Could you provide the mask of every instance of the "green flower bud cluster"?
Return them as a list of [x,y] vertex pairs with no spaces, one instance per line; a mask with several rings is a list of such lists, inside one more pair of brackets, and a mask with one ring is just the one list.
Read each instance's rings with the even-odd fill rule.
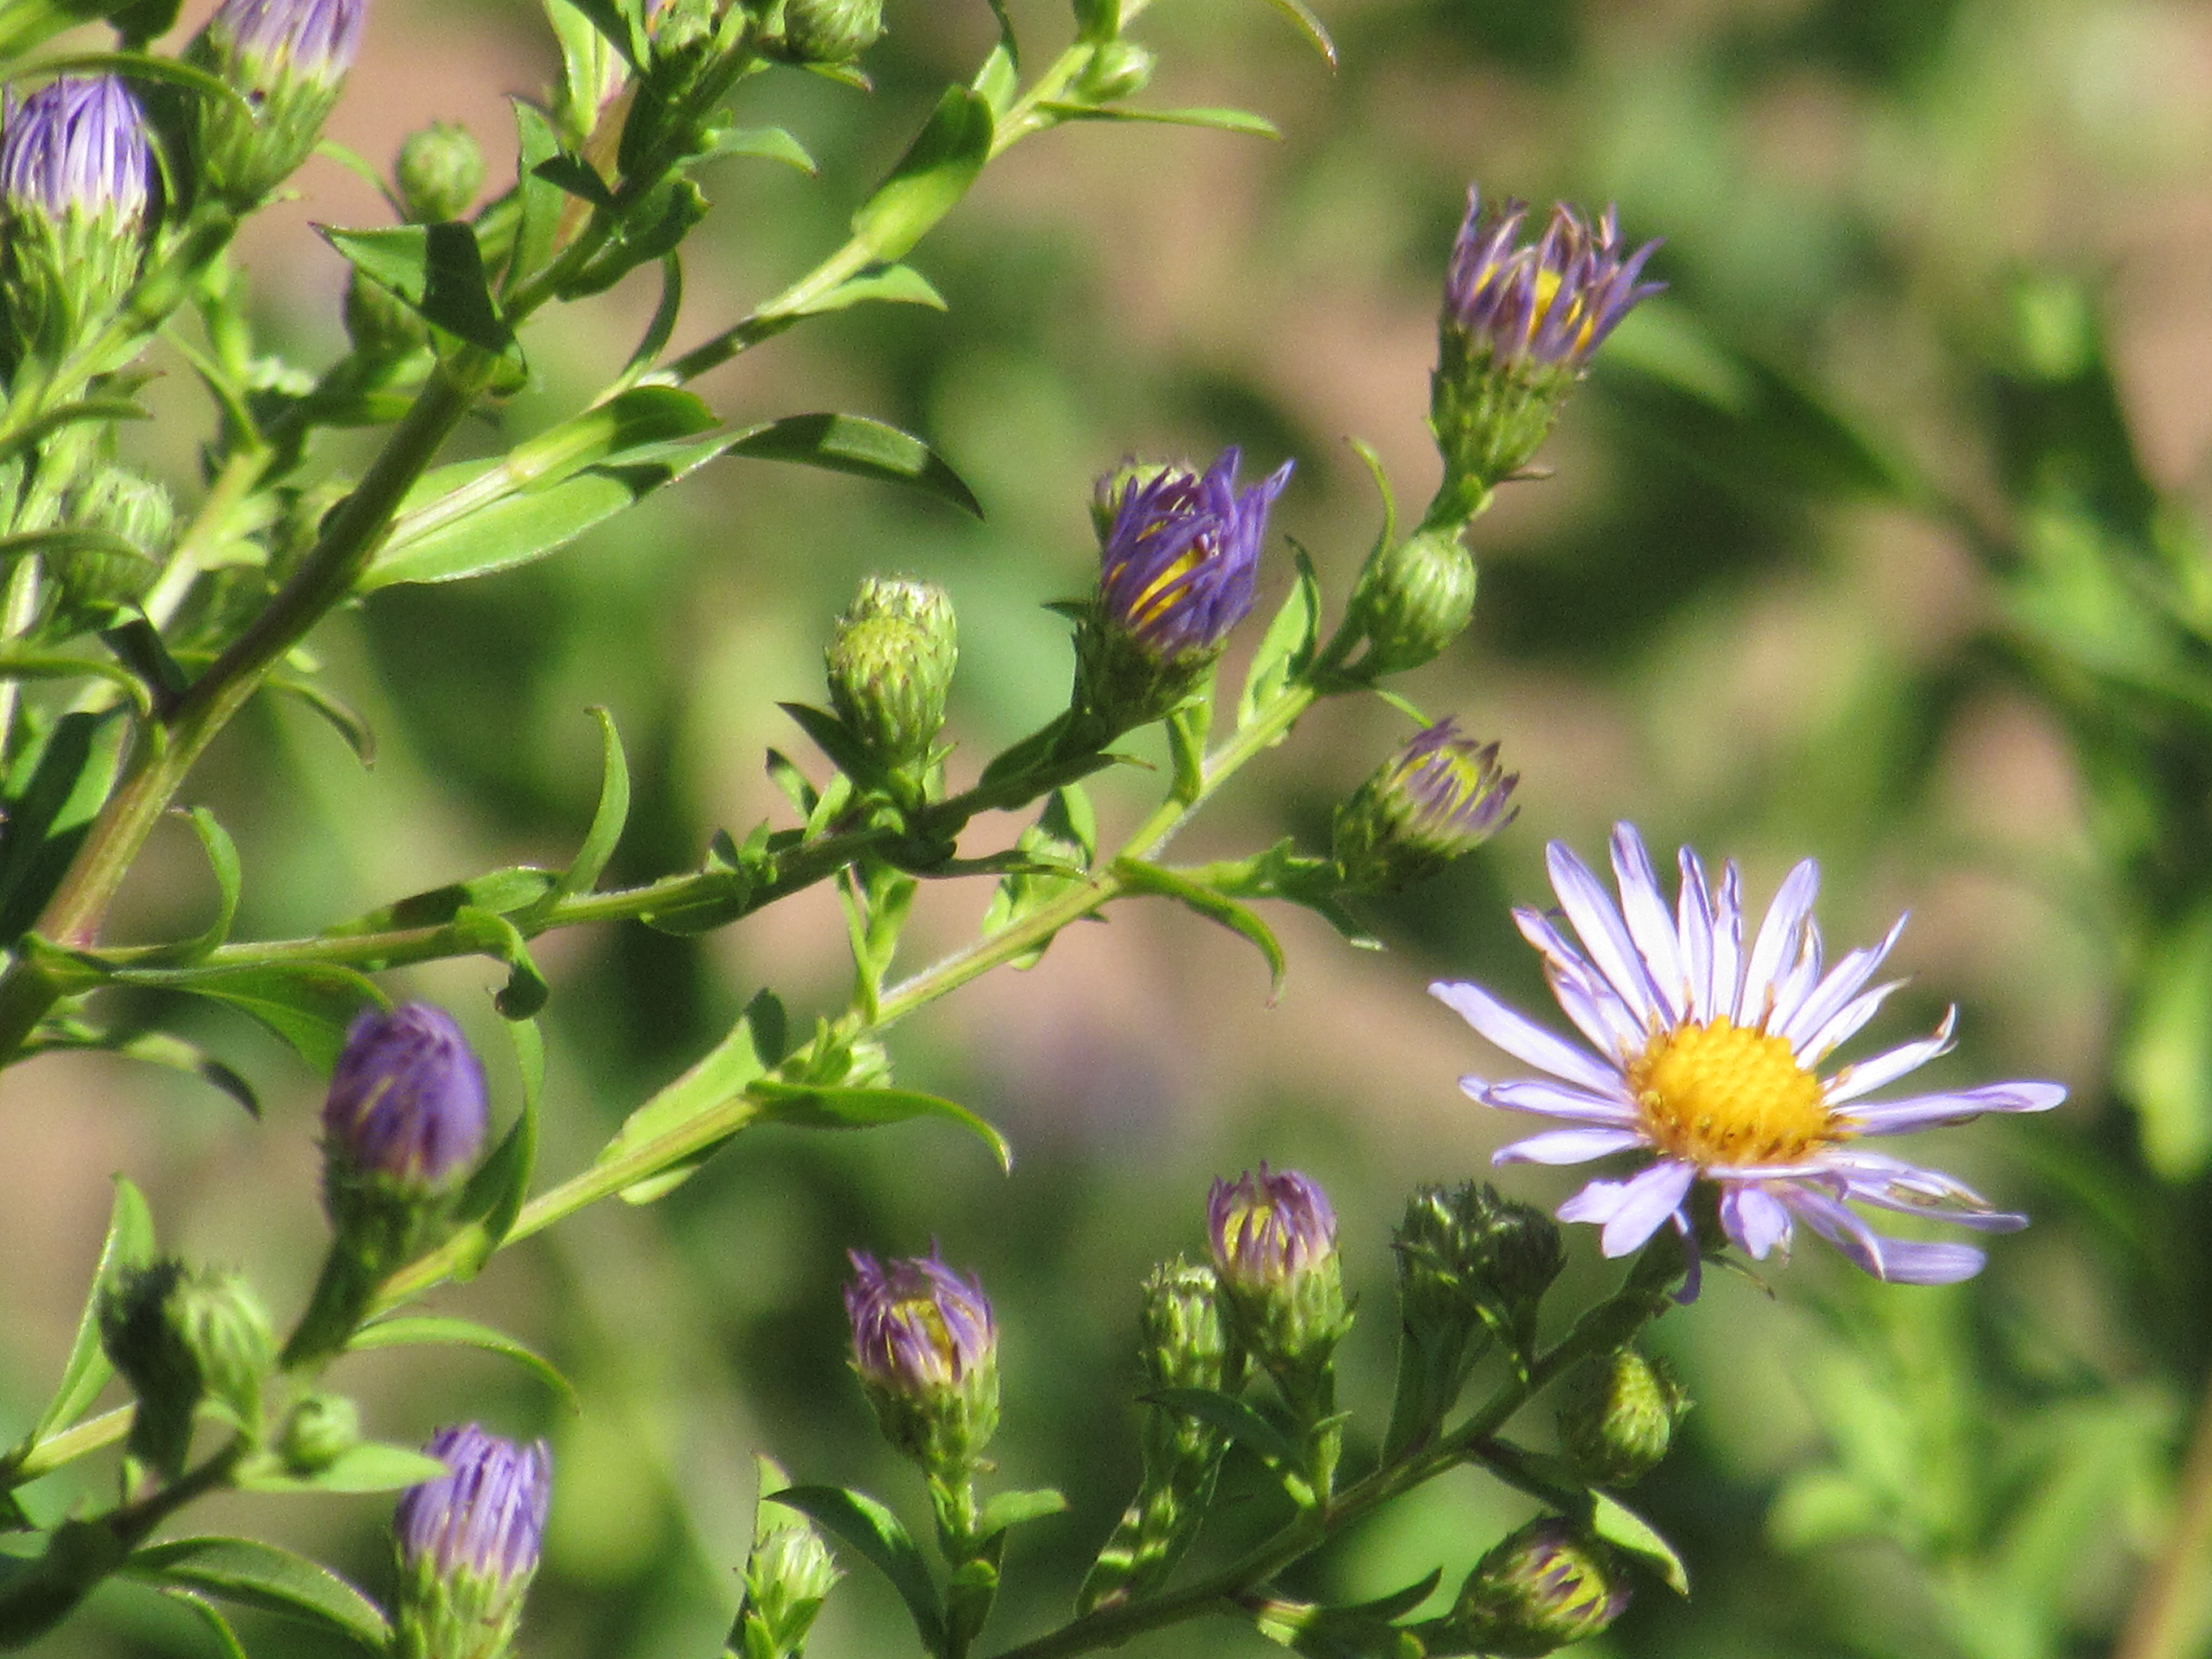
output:
[[173,1480],[185,1466],[196,1418],[204,1407],[251,1438],[259,1432],[263,1383],[275,1363],[275,1342],[268,1316],[244,1279],[235,1273],[191,1268],[172,1258],[125,1273],[102,1291],[97,1310],[102,1346],[110,1362],[131,1387],[137,1402],[128,1449],[135,1458]]
[[830,694],[839,716],[871,753],[893,769],[916,768],[927,760],[945,719],[946,702],[957,658],[957,621],[948,594],[936,585],[914,579],[869,577],[838,623],[825,654]]
[[1627,1346],[1608,1355],[1593,1357],[1577,1368],[1564,1382],[1556,1415],[1562,1451],[1578,1476],[1592,1485],[1617,1488],[1632,1485],[1662,1461],[1670,1447],[1676,1426],[1689,1407],[1686,1397],[1669,1370]]

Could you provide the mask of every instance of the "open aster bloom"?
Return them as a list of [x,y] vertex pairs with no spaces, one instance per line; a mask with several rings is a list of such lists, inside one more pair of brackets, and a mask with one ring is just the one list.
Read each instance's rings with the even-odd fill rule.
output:
[[1965,1243],[1906,1242],[1875,1233],[1848,1204],[1940,1218],[1985,1232],[2025,1226],[1954,1179],[1863,1147],[1863,1139],[1968,1121],[1984,1113],[2046,1111],[2065,1098],[2059,1085],[2021,1080],[1877,1102],[1868,1097],[1950,1048],[1954,1009],[1932,1035],[1821,1075],[1818,1067],[1869,1020],[1900,981],[1868,987],[1904,926],[1824,969],[1820,936],[1810,915],[1819,872],[1810,859],[1791,870],[1747,945],[1738,869],[1730,862],[1714,888],[1692,849],[1681,848],[1680,896],[1670,911],[1638,831],[1617,825],[1611,848],[1620,903],[1562,842],[1547,848],[1548,874],[1579,949],[1544,914],[1517,908],[1519,928],[1540,954],[1559,1004],[1591,1046],[1582,1048],[1529,1021],[1476,984],[1439,982],[1430,989],[1491,1042],[1548,1077],[1498,1084],[1470,1078],[1462,1086],[1480,1103],[1549,1118],[1565,1125],[1500,1149],[1493,1161],[1572,1164],[1622,1152],[1649,1152],[1653,1161],[1626,1180],[1593,1180],[1559,1210],[1560,1219],[1601,1224],[1606,1255],[1629,1254],[1667,1223],[1690,1236],[1686,1201],[1697,1180],[1715,1184],[1725,1233],[1756,1260],[1786,1246],[1802,1220],[1874,1277],[1912,1284],[1948,1284],[1973,1275],[1985,1258]]
[[1444,311],[1446,326],[1455,327],[1498,360],[1577,372],[1634,306],[1665,286],[1639,280],[1644,266],[1660,245],[1656,240],[1630,252],[1620,241],[1615,210],[1609,207],[1593,222],[1565,204],[1555,205],[1542,235],[1533,245],[1518,242],[1528,207],[1510,198],[1499,211],[1485,212],[1478,189],[1470,187],[1467,213],[1448,266]]

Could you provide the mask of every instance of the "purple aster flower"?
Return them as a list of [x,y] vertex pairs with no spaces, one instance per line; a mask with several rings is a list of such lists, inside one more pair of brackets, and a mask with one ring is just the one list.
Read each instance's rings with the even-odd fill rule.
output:
[[538,1567],[550,1498],[550,1459],[544,1441],[520,1446],[471,1424],[437,1431],[423,1449],[447,1465],[447,1474],[407,1489],[397,1505],[392,1528],[401,1579],[395,1652],[499,1659],[511,1646],[525,1592]]
[[[1291,462],[1240,494],[1235,486],[1241,451],[1231,446],[1204,475],[1170,467],[1150,477],[1129,477],[1111,497],[1112,521],[1104,538],[1100,594],[1106,623],[1158,659],[1180,662],[1211,654],[1252,608],[1268,513],[1291,472]],[[1101,482],[1102,496],[1116,481],[1110,474]]]
[[963,1278],[942,1261],[933,1247],[928,1257],[895,1259],[884,1265],[862,1251],[848,1253],[855,1276],[844,1291],[857,1367],[865,1379],[878,1386],[914,1393],[955,1388],[992,1361],[998,1334],[992,1307],[977,1278]]
[[473,1167],[482,1150],[489,1123],[486,1083],[481,1063],[455,1022],[441,1007],[410,1002],[390,1011],[366,1010],[351,1024],[321,1116],[326,1147],[332,1162],[349,1175],[380,1176],[407,1188],[432,1193],[447,1188]]
[[1444,323],[1468,336],[1473,356],[1486,353],[1493,361],[1579,372],[1595,349],[1638,302],[1664,288],[1664,283],[1639,282],[1644,266],[1660,244],[1655,240],[1628,253],[1620,243],[1615,211],[1609,206],[1593,225],[1568,204],[1555,205],[1542,236],[1531,246],[1518,243],[1527,205],[1509,198],[1501,211],[1485,213],[1478,188],[1470,186],[1468,211],[1452,251],[1445,286]]
[[1322,1190],[1306,1176],[1289,1170],[1273,1173],[1263,1161],[1256,1176],[1247,1170],[1233,1183],[1217,1178],[1208,1198],[1207,1231],[1217,1270],[1224,1282],[1239,1289],[1259,1290],[1278,1286],[1307,1275],[1335,1256],[1337,1228],[1333,1208]]
[[1510,802],[1519,775],[1504,774],[1498,763],[1498,745],[1462,736],[1453,719],[1446,718],[1415,735],[1346,801],[1335,817],[1333,849],[1346,885],[1359,891],[1392,891],[1436,873],[1448,862],[1480,845],[1516,815]]
[[9,110],[0,140],[0,191],[10,219],[36,214],[53,220],[95,216],[134,228],[143,220],[149,199],[150,156],[143,110],[123,81],[112,75],[58,77]]
[[963,1278],[942,1261],[933,1245],[929,1256],[880,1262],[862,1251],[848,1253],[855,1274],[843,1293],[852,1331],[854,1365],[887,1440],[936,1478],[963,1479],[972,1473],[977,1454],[995,1430],[999,1405],[995,1316],[978,1279]]
[[365,0],[224,0],[208,25],[208,40],[244,83],[241,89],[266,96],[293,79],[330,88],[343,79],[357,55],[365,19]]
[[1865,1148],[1864,1139],[1966,1121],[1987,1112],[2040,1112],[2059,1105],[2067,1091],[2053,1082],[2012,1081],[1876,1102],[1869,1097],[1950,1048],[1955,1009],[1931,1035],[1821,1075],[1821,1064],[1867,1024],[1900,981],[1868,987],[1904,927],[1826,967],[1812,908],[1819,872],[1809,859],[1790,872],[1753,937],[1747,941],[1739,872],[1729,863],[1714,888],[1692,849],[1681,848],[1680,893],[1670,910],[1637,830],[1617,825],[1611,847],[1620,903],[1561,842],[1547,850],[1551,881],[1580,948],[1542,914],[1516,909],[1519,928],[1541,955],[1556,998],[1589,1048],[1557,1037],[1473,983],[1436,983],[1430,989],[1492,1042],[1547,1075],[1539,1081],[1462,1080],[1467,1093],[1485,1105],[1551,1118],[1564,1125],[1500,1149],[1493,1161],[1572,1164],[1618,1153],[1649,1152],[1651,1162],[1626,1180],[1593,1180],[1559,1210],[1561,1219],[1601,1224],[1604,1255],[1626,1255],[1667,1223],[1690,1236],[1687,1200],[1696,1181],[1713,1183],[1726,1235],[1755,1260],[1787,1248],[1801,1220],[1875,1278],[1917,1285],[1956,1282],[1980,1270],[1984,1252],[1963,1243],[1907,1242],[1876,1233],[1850,1204],[1945,1220],[1984,1232],[2026,1225],[1953,1178]]

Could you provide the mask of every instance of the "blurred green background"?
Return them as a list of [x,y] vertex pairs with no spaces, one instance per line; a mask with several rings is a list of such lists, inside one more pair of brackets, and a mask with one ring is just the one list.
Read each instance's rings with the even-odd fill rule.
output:
[[[2033,1212],[1957,1291],[1859,1283],[1816,1245],[1767,1286],[1719,1273],[1695,1308],[1661,1322],[1698,1409],[1638,1504],[1677,1542],[1692,1576],[1687,1602],[1647,1581],[1626,1620],[1587,1651],[1640,1659],[2104,1653],[2174,1511],[2173,1471],[2212,1341],[2212,923],[2202,638],[2170,624],[2211,586],[2195,505],[2212,435],[2212,9],[2147,0],[1335,0],[1340,70],[1254,0],[1165,0],[1133,32],[1161,52],[1158,105],[1240,103],[1270,115],[1282,143],[1165,128],[1066,128],[999,162],[915,258],[951,302],[852,311],[719,370],[699,388],[731,420],[841,407],[927,434],[975,487],[984,523],[852,479],[726,460],[546,562],[465,586],[392,590],[326,629],[318,644],[381,738],[375,768],[291,708],[257,708],[187,791],[234,829],[246,857],[244,937],[306,931],[394,896],[514,860],[557,862],[580,833],[598,782],[586,708],[615,712],[638,775],[616,879],[665,871],[781,807],[761,769],[769,744],[820,770],[774,702],[817,698],[828,623],[864,574],[912,571],[958,604],[956,779],[1065,696],[1065,624],[1038,607],[1090,580],[1090,481],[1127,452],[1206,459],[1231,441],[1298,470],[1275,526],[1312,550],[1334,602],[1374,534],[1376,505],[1347,437],[1370,441],[1417,501],[1435,482],[1425,404],[1433,313],[1470,179],[1490,193],[1619,204],[1670,286],[1608,348],[1541,459],[1472,536],[1483,588],[1474,630],[1404,689],[1502,740],[1522,778],[1519,823],[1450,875],[1373,914],[1386,955],[1291,915],[1289,989],[1271,1008],[1257,958],[1182,913],[1131,906],[915,1019],[894,1046],[902,1079],[965,1101],[1012,1136],[1002,1177],[973,1142],[936,1127],[861,1136],[763,1130],[659,1206],[589,1214],[501,1259],[440,1305],[497,1318],[575,1380],[580,1414],[499,1361],[418,1352],[349,1362],[380,1433],[408,1440],[460,1416],[553,1438],[559,1480],[525,1647],[540,1656],[704,1656],[718,1650],[750,1524],[751,1453],[919,1516],[842,1358],[848,1247],[918,1254],[933,1238],[995,1298],[1005,1334],[1006,1423],[996,1449],[1009,1485],[1060,1485],[1071,1512],[1025,1529],[994,1624],[1000,1643],[1045,1628],[1134,1480],[1135,1286],[1152,1261],[1199,1248],[1206,1181],[1267,1157],[1320,1179],[1336,1200],[1362,1318],[1343,1358],[1356,1457],[1387,1407],[1393,1329],[1388,1232],[1412,1183],[1481,1175],[1505,1127],[1459,1097],[1455,1077],[1499,1063],[1421,990],[1430,978],[1479,977],[1534,1010],[1547,1004],[1508,902],[1542,902],[1541,846],[1561,836],[1594,859],[1614,819],[1741,860],[1761,905],[1790,862],[1822,860],[1825,927],[1838,951],[1876,936],[1902,908],[1913,976],[1874,1036],[1889,1042],[1963,1007],[1942,1078],[2045,1076],[2075,1098],[2048,1121],[1988,1123],[1925,1143],[1928,1158]],[[116,1170],[152,1194],[166,1243],[248,1269],[280,1310],[298,1305],[319,1251],[317,1085],[273,1041],[194,1011],[264,1092],[265,1121],[210,1093],[88,1059],[40,1060],[11,1080],[0,1203],[0,1427],[27,1417],[65,1352]],[[556,937],[544,1170],[565,1175],[762,987],[832,1006],[845,981],[842,927],[826,892],[678,941],[636,928]],[[817,180],[741,161],[708,176],[714,216],[686,250],[699,338],[804,270],[950,80],[988,47],[981,0],[892,0],[872,98],[795,74],[748,82],[742,118],[788,123],[823,164]],[[499,183],[508,92],[535,93],[551,72],[542,27],[525,5],[385,0],[331,134],[380,161],[408,129],[460,118],[485,142]],[[1316,713],[1180,847],[1189,858],[1326,836],[1328,810],[1408,727],[1372,700]],[[1443,1566],[1447,1587],[1526,1512],[1472,1471],[1435,1486],[1332,1550],[1291,1584],[1299,1594],[1377,1595]],[[308,362],[336,349],[342,269],[308,222],[375,222],[367,191],[314,162],[241,246],[273,337]],[[520,435],[587,396],[628,352],[653,295],[630,286],[544,328],[504,432]],[[323,1552],[376,1592],[388,1584],[378,1500],[226,1501],[198,1515]],[[184,1615],[111,1588],[52,1653],[185,1656],[211,1650]],[[127,895],[132,936],[173,933],[210,902],[190,836],[158,836]],[[857,1563],[817,1628],[822,1658],[905,1651],[896,1603]],[[510,1104],[515,1090],[482,963],[406,976],[470,1021]],[[186,375],[157,392],[156,460],[181,484],[206,419]],[[950,946],[980,919],[983,884],[924,894],[910,961]],[[1272,1650],[1247,1627],[1215,1620],[1148,1638],[1142,1652]],[[242,1626],[257,1654],[322,1654],[315,1638],[269,1620]],[[1142,779],[1097,790],[1109,836],[1144,809]],[[1018,5],[1037,61],[1065,38],[1054,7]],[[1508,1190],[1547,1205],[1574,1172],[1516,1170]],[[1593,1239],[1558,1297],[1601,1283]]]

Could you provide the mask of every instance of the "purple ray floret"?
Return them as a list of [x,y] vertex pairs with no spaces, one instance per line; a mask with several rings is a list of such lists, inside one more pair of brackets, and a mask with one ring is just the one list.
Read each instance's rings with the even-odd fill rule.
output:
[[1866,1139],[1966,1121],[1984,1113],[2038,1113],[2060,1105],[2067,1091],[2055,1082],[2012,1081],[1877,1101],[1866,1098],[1948,1049],[1954,1018],[1948,1014],[1933,1034],[1824,1073],[1824,1062],[1864,1027],[1901,981],[1871,983],[1903,929],[1826,963],[1812,910],[1819,870],[1808,859],[1791,871],[1753,932],[1732,862],[1714,884],[1692,848],[1680,849],[1678,891],[1669,904],[1635,827],[1619,824],[1610,849],[1618,900],[1564,843],[1547,849],[1557,912],[1516,911],[1519,929],[1540,953],[1559,1005],[1588,1046],[1555,1036],[1473,983],[1437,982],[1430,988],[1487,1040],[1545,1076],[1502,1083],[1466,1078],[1462,1087],[1484,1105],[1547,1117],[1559,1126],[1500,1149],[1493,1161],[1567,1165],[1623,1153],[1650,1158],[1624,1179],[1592,1181],[1559,1209],[1560,1218],[1600,1224],[1607,1256],[1632,1253],[1665,1224],[1691,1237],[1690,1194],[1700,1181],[1717,1189],[1719,1221],[1729,1239],[1756,1260],[1786,1249],[1801,1222],[1874,1277],[1910,1284],[1953,1283],[1980,1270],[1984,1252],[1966,1243],[1904,1240],[1876,1233],[1853,1206],[1936,1219],[1979,1231],[2008,1231],[2027,1224],[1952,1177],[1866,1149]]
[[1235,485],[1241,451],[1231,446],[1203,476],[1173,467],[1147,481],[1131,481],[1120,490],[1103,552],[1101,599],[1108,622],[1162,659],[1184,659],[1213,650],[1252,609],[1269,509],[1291,476],[1290,462],[1240,495]]
[[367,1010],[352,1022],[321,1116],[326,1145],[351,1169],[430,1189],[442,1188],[474,1165],[482,1150],[489,1123],[486,1084],[481,1063],[452,1017],[433,1005],[409,1002],[390,1011]]
[[1419,732],[1402,747],[1392,767],[1393,779],[1416,808],[1413,827],[1422,835],[1442,842],[1483,841],[1515,814],[1510,802],[1519,775],[1504,775],[1498,763],[1499,746],[1496,742],[1482,743],[1461,734],[1455,719],[1448,717]]
[[855,1276],[843,1291],[858,1369],[872,1383],[908,1394],[955,1387],[990,1362],[998,1334],[992,1307],[978,1279],[963,1277],[944,1263],[933,1246],[930,1256],[878,1261],[863,1251],[848,1253]]
[[1208,1200],[1208,1236],[1218,1272],[1231,1283],[1252,1290],[1279,1285],[1303,1274],[1335,1251],[1337,1226],[1332,1206],[1317,1183],[1293,1170],[1272,1171],[1264,1161],[1255,1175],[1247,1170],[1236,1182],[1216,1179]]
[[1499,211],[1485,213],[1478,188],[1470,187],[1468,210],[1447,269],[1445,320],[1488,351],[1492,361],[1577,371],[1635,305],[1666,285],[1639,280],[1644,265],[1660,245],[1656,240],[1628,252],[1620,242],[1615,210],[1610,207],[1593,223],[1565,204],[1556,205],[1540,240],[1529,246],[1517,243],[1528,210],[1525,204],[1510,198]]
[[134,222],[143,216],[149,198],[150,157],[143,116],[138,103],[118,76],[62,76],[35,91],[9,112],[0,140],[0,191],[11,215],[34,210],[58,219],[69,214],[101,214]]
[[408,1566],[427,1565],[441,1578],[462,1571],[502,1583],[527,1579],[538,1565],[550,1498],[550,1455],[543,1440],[520,1446],[471,1424],[438,1430],[423,1449],[447,1465],[449,1474],[407,1489],[397,1504],[393,1529],[400,1558]]
[[268,91],[277,76],[289,74],[331,84],[345,76],[357,54],[365,19],[365,0],[224,0],[210,25],[210,35],[226,41],[239,63],[248,66],[258,90]]

